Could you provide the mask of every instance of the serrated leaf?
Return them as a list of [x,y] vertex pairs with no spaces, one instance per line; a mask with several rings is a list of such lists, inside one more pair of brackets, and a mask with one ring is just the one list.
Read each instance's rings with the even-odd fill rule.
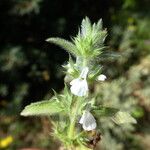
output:
[[68,52],[72,54],[72,55],[76,55],[76,46],[71,42],[70,42],[67,40],[60,38],[56,38],[53,37],[46,39],[46,41],[54,44],[59,46],[64,49]]
[[119,110],[115,108],[100,106],[98,107],[94,107],[92,110],[93,114],[94,113],[98,116],[111,117],[115,115]]
[[21,113],[22,116],[43,116],[52,115],[60,112],[64,110],[63,109],[59,103],[58,101],[52,100],[47,100],[49,101],[44,101],[40,102],[32,103],[24,108],[24,109]]
[[138,123],[136,121],[129,113],[120,111],[116,113],[112,118],[113,121],[117,124],[131,123]]

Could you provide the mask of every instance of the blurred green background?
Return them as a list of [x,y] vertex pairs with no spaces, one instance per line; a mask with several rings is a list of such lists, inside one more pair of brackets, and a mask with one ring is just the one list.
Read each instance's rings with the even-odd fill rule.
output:
[[52,88],[58,92],[62,91],[63,85],[63,81],[64,75],[61,67],[68,59],[68,54],[63,50],[58,47],[45,42],[45,39],[51,36],[60,37],[70,39],[70,36],[75,36],[82,19],[87,16],[94,22],[101,18],[103,19],[104,27],[108,29],[108,36],[105,44],[108,46],[108,50],[123,54],[119,57],[100,60],[104,67],[103,73],[107,75],[108,79],[104,84],[96,84],[93,93],[96,94],[101,104],[114,106],[130,112],[139,122],[135,125],[124,125],[120,127],[106,120],[100,120],[102,123],[102,140],[97,148],[99,150],[150,150],[150,59],[150,0],[72,0],[68,1],[62,0],[1,0],[0,3],[0,149],[9,150],[19,150],[27,147],[38,148],[46,150],[52,150],[59,149],[59,142],[50,137],[51,125],[48,118],[25,118],[18,115],[24,106],[32,102],[49,98],[53,95]]

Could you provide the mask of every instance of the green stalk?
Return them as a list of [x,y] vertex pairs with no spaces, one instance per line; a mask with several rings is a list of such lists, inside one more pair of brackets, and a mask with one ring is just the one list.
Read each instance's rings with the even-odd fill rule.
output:
[[75,123],[75,121],[72,121],[69,128],[68,136],[71,140],[74,135]]
[[87,66],[87,62],[86,58],[83,58],[83,67],[86,67]]
[[75,108],[73,113],[74,114],[70,116],[70,123],[71,121],[68,132],[68,137],[71,139],[73,139],[71,138],[75,136],[75,130],[76,118],[77,116],[80,103],[80,99],[78,97],[77,99],[75,107],[74,105]]
[[84,146],[79,146],[81,147],[78,147],[74,150],[92,150]]

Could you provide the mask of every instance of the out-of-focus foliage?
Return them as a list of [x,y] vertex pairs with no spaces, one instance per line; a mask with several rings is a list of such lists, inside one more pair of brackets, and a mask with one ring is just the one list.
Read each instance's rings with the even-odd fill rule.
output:
[[[149,77],[150,71],[150,55],[148,55],[148,56],[142,59],[138,65],[133,65],[127,72],[125,77],[121,77],[114,80],[110,82],[96,86],[96,93],[98,93],[97,97],[99,100],[100,104],[107,105],[105,106],[110,106],[114,105],[123,110],[126,110],[130,112],[138,119],[139,119],[138,126],[144,125],[143,124],[141,118],[148,115],[149,117],[150,109],[150,85],[149,87],[150,81],[150,75]],[[123,125],[125,126],[120,127],[116,126],[113,122],[111,123],[106,120],[100,117],[100,121],[103,127],[102,128],[102,133],[107,136],[104,136],[104,140],[102,141],[104,149],[111,149],[112,145],[110,144],[106,144],[107,142],[108,141],[114,145],[115,149],[124,149],[131,148],[138,149],[137,145],[140,145],[140,141],[139,141],[135,143],[130,143],[131,138],[133,140],[132,142],[139,140],[138,135],[139,134],[136,130],[135,126]],[[132,135],[130,132],[132,131],[136,132]],[[116,138],[116,140],[114,140],[114,135]],[[98,92],[101,91],[103,92]],[[127,143],[129,144],[124,144]]]
[[[113,123],[102,118],[97,118],[102,123],[102,127],[101,131],[102,137],[100,144],[101,149],[108,150],[150,150],[149,142],[150,136],[149,123],[150,125],[150,36],[150,10],[149,12],[150,5],[149,0],[118,0],[114,1],[106,0],[76,0],[67,2],[62,0],[29,0],[24,0],[20,1],[14,0],[2,0],[0,3],[0,22],[1,26],[0,31],[0,80],[0,141],[5,140],[8,136],[12,136],[13,140],[5,149],[9,150],[13,150],[19,147],[38,147],[50,149],[56,149],[54,142],[49,139],[50,126],[45,119],[40,120],[34,119],[25,120],[18,117],[22,106],[31,103],[31,99],[36,101],[40,99],[50,98],[51,92],[50,90],[52,86],[55,90],[60,90],[62,86],[62,74],[58,66],[64,62],[67,54],[58,47],[48,45],[44,41],[47,37],[54,36],[61,36],[67,38],[71,34],[77,33],[76,27],[83,17],[87,16],[94,21],[103,18],[104,26],[107,26],[109,31],[107,41],[108,48],[121,54],[121,56],[104,62],[102,58],[100,59],[104,66],[104,70],[109,80],[103,84],[97,84],[93,93],[97,94],[97,98],[100,104],[111,106],[113,105],[124,110],[128,110],[138,121],[137,125],[131,126],[127,125],[119,127]],[[30,132],[33,125],[32,132]]]
[[[138,150],[150,148],[147,142],[149,135],[148,125],[150,121],[150,58],[150,31],[148,28],[150,21],[149,14],[145,15],[145,11],[141,10],[135,11],[139,6],[139,2],[133,1],[126,1],[123,5],[124,11],[120,10],[120,14],[112,17],[115,23],[115,20],[118,24],[114,25],[112,30],[111,35],[112,40],[109,41],[111,48],[119,51],[123,55],[116,61],[108,62],[110,65],[108,69],[107,73],[113,77],[114,79],[104,84],[98,85],[96,87],[95,93],[99,94],[98,95],[99,103],[108,106],[113,105],[128,111],[132,113],[138,120],[138,126],[131,126],[127,125],[125,126],[119,127],[114,124],[107,121],[100,117],[100,121],[103,127],[101,131],[104,135],[104,138],[100,144],[103,148],[108,150],[113,149],[117,150],[132,149]],[[144,137],[146,141],[144,143]],[[139,135],[143,134],[144,136]]]
[[43,0],[26,0],[18,1],[16,0],[15,3],[14,8],[13,6],[12,12],[20,15],[23,15],[31,13],[35,13],[35,14],[39,13],[40,9],[40,5],[38,4]]

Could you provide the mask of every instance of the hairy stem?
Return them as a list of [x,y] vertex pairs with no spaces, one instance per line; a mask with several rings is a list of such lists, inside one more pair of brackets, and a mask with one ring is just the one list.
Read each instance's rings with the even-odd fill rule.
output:
[[72,114],[70,117],[70,124],[68,132],[68,136],[70,139],[74,139],[72,138],[75,137],[75,130],[76,118],[77,116],[80,103],[80,99],[78,97],[76,103],[77,104],[75,104],[73,113]]

